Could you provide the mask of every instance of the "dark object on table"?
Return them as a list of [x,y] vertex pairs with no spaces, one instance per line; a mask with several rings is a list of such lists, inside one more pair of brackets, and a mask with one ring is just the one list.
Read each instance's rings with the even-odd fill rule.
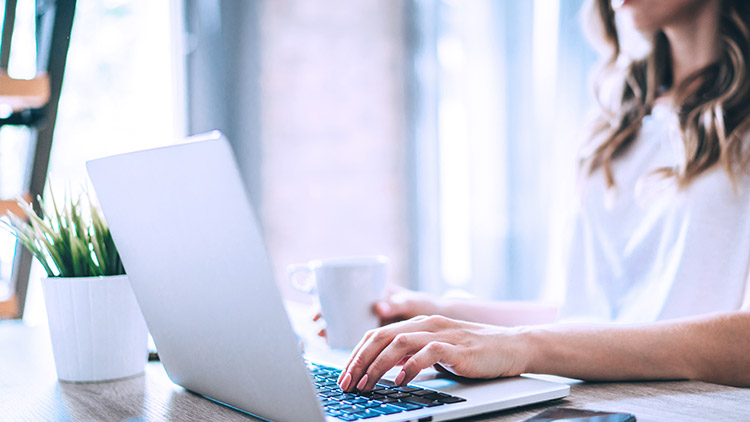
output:
[[574,422],[635,422],[637,418],[633,414],[582,409],[568,408],[551,408],[525,421],[526,422],[553,422],[557,421]]

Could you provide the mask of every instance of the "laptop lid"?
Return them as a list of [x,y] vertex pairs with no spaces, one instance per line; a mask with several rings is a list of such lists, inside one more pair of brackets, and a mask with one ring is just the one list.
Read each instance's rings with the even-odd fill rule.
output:
[[[323,414],[274,281],[262,238],[230,145],[218,131],[188,139],[191,143],[97,159],[87,163],[88,172],[119,251],[135,294],[169,377],[184,388],[268,419],[279,420],[323,420]],[[294,397],[294,406],[283,400],[269,400],[269,397]]]
[[[88,172],[120,253],[135,294],[155,342],[167,373],[174,382],[192,391],[266,419],[316,421],[324,418],[316,390],[303,360],[274,280],[260,230],[229,143],[218,131],[186,139],[189,143],[92,160],[87,163]],[[462,397],[465,402],[381,417],[383,421],[424,420],[446,420],[563,397],[569,393],[569,386],[521,377],[485,381],[467,380],[425,371],[412,384]]]

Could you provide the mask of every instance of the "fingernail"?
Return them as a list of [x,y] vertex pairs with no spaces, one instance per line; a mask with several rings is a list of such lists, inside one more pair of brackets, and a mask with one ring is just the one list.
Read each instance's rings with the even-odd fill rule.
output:
[[342,390],[345,391],[347,390],[352,380],[352,375],[348,372],[347,372],[341,381],[339,385]]
[[357,385],[357,390],[363,390],[367,384],[368,378],[368,374],[365,374],[362,378]]
[[377,313],[382,316],[386,317],[390,315],[391,308],[389,304],[388,303],[384,301],[379,301],[381,302],[376,303]]
[[403,382],[406,375],[405,371],[403,369],[394,380],[395,384],[399,385]]

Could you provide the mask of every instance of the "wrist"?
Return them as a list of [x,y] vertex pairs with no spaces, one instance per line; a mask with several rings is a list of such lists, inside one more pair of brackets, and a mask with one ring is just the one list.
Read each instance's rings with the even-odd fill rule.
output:
[[450,312],[451,305],[450,300],[442,297],[432,297],[425,301],[425,310],[427,315],[439,315],[449,317],[451,317],[451,310]]
[[543,346],[546,330],[535,327],[524,327],[519,329],[517,336],[517,343],[519,348],[518,353],[520,360],[519,364],[523,373],[546,373],[543,365],[544,359],[544,353],[545,347]]

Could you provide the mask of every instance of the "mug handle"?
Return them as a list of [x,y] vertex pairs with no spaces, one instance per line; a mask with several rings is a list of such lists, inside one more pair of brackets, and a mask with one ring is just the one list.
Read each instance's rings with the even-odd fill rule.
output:
[[[305,293],[312,294],[315,286],[313,270],[306,264],[292,264],[287,267],[288,278],[292,286],[297,290]],[[305,278],[300,279],[299,273],[306,273]]]

